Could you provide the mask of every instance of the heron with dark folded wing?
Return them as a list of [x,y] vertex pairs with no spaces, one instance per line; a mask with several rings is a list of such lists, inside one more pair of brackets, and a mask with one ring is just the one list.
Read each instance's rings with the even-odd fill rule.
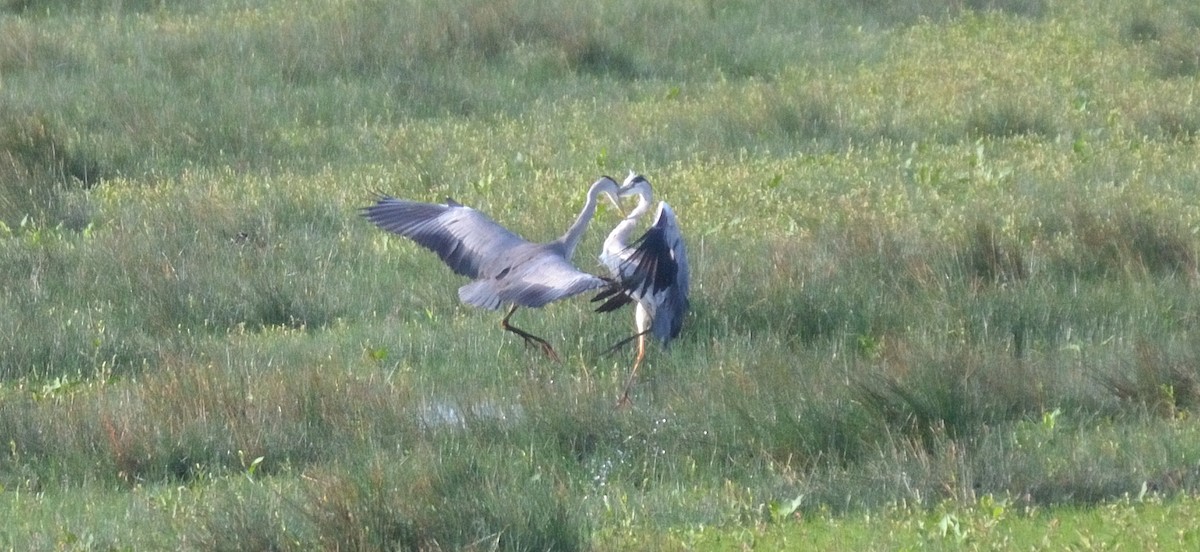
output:
[[620,285],[607,287],[592,300],[601,302],[597,312],[608,312],[631,302],[636,303],[635,314],[636,334],[616,347],[636,338],[638,342],[636,359],[618,404],[628,403],[630,390],[638,370],[644,359],[646,334],[651,334],[665,346],[680,333],[685,315],[689,307],[689,272],[686,250],[675,213],[666,202],[660,202],[653,222],[643,235],[629,244],[628,239],[639,219],[648,213],[653,203],[653,189],[644,176],[631,172],[618,191],[618,197],[638,196],[638,205],[614,229],[605,240],[600,258]]

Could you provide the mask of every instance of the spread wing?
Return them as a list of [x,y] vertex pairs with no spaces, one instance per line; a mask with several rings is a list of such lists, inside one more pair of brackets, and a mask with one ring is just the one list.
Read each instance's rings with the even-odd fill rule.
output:
[[537,308],[552,302],[605,286],[608,281],[597,276],[580,271],[549,246],[539,244],[525,250],[514,259],[511,265],[502,269],[493,277],[479,279],[460,288],[459,295],[462,301],[480,307],[495,309],[504,303],[512,303],[523,306]]
[[455,273],[477,279],[508,252],[528,242],[495,222],[482,213],[448,199],[445,205],[408,201],[380,195],[375,204],[360,210],[364,217],[384,230],[404,236],[437,254]]
[[465,303],[483,308],[496,309],[506,302],[529,307],[540,307],[551,302],[605,286],[607,281],[579,270],[566,260],[561,244],[537,244],[528,242],[477,211],[450,200],[444,205],[416,202],[381,195],[374,205],[362,209],[362,215],[381,228],[408,238],[436,253],[454,272],[475,280],[459,288],[459,297]]

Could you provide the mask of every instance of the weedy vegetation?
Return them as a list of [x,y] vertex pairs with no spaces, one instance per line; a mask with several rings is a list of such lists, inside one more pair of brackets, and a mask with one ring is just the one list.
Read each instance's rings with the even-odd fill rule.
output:
[[[1196,548],[1200,472],[1200,258],[1200,86],[1200,8],[1184,0],[757,2],[451,0],[447,2],[240,0],[202,2],[0,1],[0,517],[0,547],[16,550],[167,549],[237,550],[978,549]],[[356,215],[374,191],[434,202],[450,195],[535,240],[556,236],[572,221],[590,181],[629,168],[645,173],[682,218],[692,258],[694,310],[670,351],[652,349],[627,411],[612,408],[632,357],[603,351],[632,330],[632,315],[596,316],[583,298],[518,314],[519,325],[554,342],[564,360],[553,364],[456,299],[457,279],[429,252],[381,232]],[[575,260],[588,270],[618,213],[604,206]]]

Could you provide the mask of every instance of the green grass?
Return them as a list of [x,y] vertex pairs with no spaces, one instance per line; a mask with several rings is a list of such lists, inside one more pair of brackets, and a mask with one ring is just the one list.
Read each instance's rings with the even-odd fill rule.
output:
[[[1040,2],[625,2],[321,2],[253,0],[192,4],[62,1],[0,2],[0,455],[0,547],[11,549],[376,549],[569,550],[1194,548],[1200,472],[1200,385],[1197,155],[1200,10],[1184,1]],[[463,307],[454,292],[463,283],[425,250],[379,231],[356,215],[376,191],[429,202],[452,196],[534,240],[555,237],[572,221],[590,181],[631,167],[644,173],[682,218],[693,265],[693,311],[669,352],[653,346],[627,411],[613,408],[632,355],[602,353],[632,329],[630,313],[597,317],[582,298],[517,314],[517,324],[552,341],[564,360],[553,364],[498,328],[500,314]],[[603,205],[575,260],[587,271],[617,213]]]

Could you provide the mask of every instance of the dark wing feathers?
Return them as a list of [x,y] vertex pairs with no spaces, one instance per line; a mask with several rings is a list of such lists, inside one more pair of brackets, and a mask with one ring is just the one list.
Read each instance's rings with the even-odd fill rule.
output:
[[599,312],[608,312],[635,301],[653,303],[652,333],[664,343],[677,336],[682,328],[682,319],[688,308],[689,278],[686,251],[673,211],[663,202],[651,227],[629,246],[631,251],[622,263],[625,269],[618,272],[625,274],[621,281],[606,287],[591,300],[602,303],[595,310]]
[[634,301],[634,300],[620,281],[610,281],[596,296],[591,299],[592,302],[603,302],[601,305],[595,308],[595,312],[601,313],[605,313],[613,311]]
[[634,267],[630,282],[636,292],[645,293],[665,290],[675,283],[678,267],[672,255],[663,228],[656,225],[651,227],[630,246],[635,249],[627,262],[631,263]]

